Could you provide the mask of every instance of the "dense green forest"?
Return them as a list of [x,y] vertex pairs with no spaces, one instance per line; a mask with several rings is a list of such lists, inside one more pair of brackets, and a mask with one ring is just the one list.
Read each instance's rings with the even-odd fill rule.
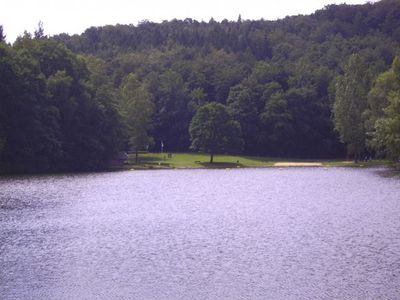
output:
[[199,110],[201,116],[210,107],[230,114],[226,122],[234,123],[241,140],[237,143],[240,147],[220,147],[221,151],[270,156],[312,158],[383,156],[398,160],[400,155],[400,59],[395,59],[400,53],[400,0],[383,0],[363,5],[330,5],[308,16],[295,16],[275,21],[256,20],[217,21],[201,22],[190,19],[154,23],[145,21],[137,25],[121,25],[90,28],[80,35],[45,36],[41,25],[33,34],[25,33],[11,45],[5,42],[5,33],[0,30],[0,169],[7,172],[86,170],[105,168],[119,150],[159,150],[162,142],[166,151],[208,150],[197,145],[200,137],[189,131],[191,121],[201,127],[200,117],[193,118]]

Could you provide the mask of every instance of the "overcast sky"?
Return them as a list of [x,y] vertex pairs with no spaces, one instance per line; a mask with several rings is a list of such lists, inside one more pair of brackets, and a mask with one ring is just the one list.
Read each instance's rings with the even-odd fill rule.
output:
[[3,26],[8,42],[13,42],[17,36],[22,34],[26,30],[32,33],[40,20],[44,23],[45,34],[51,35],[64,32],[72,34],[82,32],[90,26],[100,26],[110,24],[136,24],[140,21],[147,20],[158,22],[165,20],[190,18],[207,21],[212,17],[219,22],[224,19],[237,20],[239,14],[245,19],[260,19],[273,20],[290,15],[309,14],[329,4],[337,3],[358,4],[366,3],[366,0],[228,0],[199,0],[195,1],[183,0],[99,0],[1,0],[0,22]]

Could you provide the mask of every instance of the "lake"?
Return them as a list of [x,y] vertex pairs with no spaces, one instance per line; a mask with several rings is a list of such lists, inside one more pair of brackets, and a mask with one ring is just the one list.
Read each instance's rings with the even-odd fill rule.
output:
[[87,174],[0,177],[0,299],[15,299],[400,299],[400,178],[386,176],[386,169],[320,168],[211,170],[175,170],[133,171]]

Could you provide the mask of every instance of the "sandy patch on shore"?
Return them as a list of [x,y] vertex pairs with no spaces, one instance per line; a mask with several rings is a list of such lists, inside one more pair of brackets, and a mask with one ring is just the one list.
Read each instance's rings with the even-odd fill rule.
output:
[[318,162],[278,162],[273,165],[276,167],[318,167],[323,166],[322,163]]

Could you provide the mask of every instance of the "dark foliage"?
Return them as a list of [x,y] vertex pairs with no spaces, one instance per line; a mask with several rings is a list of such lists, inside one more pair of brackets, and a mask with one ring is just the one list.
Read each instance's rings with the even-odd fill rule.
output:
[[91,88],[89,73],[84,61],[75,55],[62,44],[41,36],[34,39],[27,36],[18,39],[12,47],[0,44],[0,72],[1,76],[0,87],[0,137],[2,144],[0,151],[0,163],[4,172],[43,172],[67,170],[96,170],[105,168],[119,146],[119,117],[117,112],[112,106],[112,99],[100,100],[95,88]]
[[154,127],[153,136],[157,142],[164,140],[169,151],[187,151],[189,146],[188,125],[197,108],[206,102],[215,101],[227,105],[229,109],[241,126],[245,143],[244,153],[304,157],[331,157],[344,155],[345,149],[334,130],[331,114],[335,91],[334,79],[343,73],[345,65],[352,53],[359,53],[368,64],[371,76],[375,76],[388,68],[399,48],[400,34],[400,3],[395,0],[384,0],[374,4],[356,5],[330,5],[309,16],[295,16],[276,21],[250,20],[199,22],[191,19],[166,21],[159,24],[145,21],[137,25],[121,25],[89,28],[80,36],[59,35],[53,38],[64,42],[72,51],[99,56],[106,60],[110,77],[117,88],[128,73],[135,73],[146,84],[155,101]]
[[[188,151],[190,146],[189,125],[198,108],[214,101],[224,105],[241,128],[245,154],[250,154],[301,157],[337,157],[345,155],[346,150],[334,128],[332,113],[338,79],[345,73],[345,67],[353,53],[359,55],[367,67],[368,84],[372,85],[377,76],[388,69],[400,48],[400,2],[396,0],[383,0],[363,5],[330,5],[308,16],[295,16],[276,21],[251,20],[199,22],[191,19],[166,21],[161,23],[142,22],[138,25],[120,25],[88,28],[83,34],[70,36],[63,34],[49,38],[37,30],[34,40],[27,34],[11,46],[0,41],[0,94],[0,159],[3,169],[21,171],[34,170],[95,169],[106,165],[119,146],[122,136],[127,146],[129,138],[119,116],[121,87],[128,74],[134,74],[142,94],[147,95],[154,105],[149,135],[158,146],[162,140],[166,151]],[[5,39],[1,29],[0,40]]]

